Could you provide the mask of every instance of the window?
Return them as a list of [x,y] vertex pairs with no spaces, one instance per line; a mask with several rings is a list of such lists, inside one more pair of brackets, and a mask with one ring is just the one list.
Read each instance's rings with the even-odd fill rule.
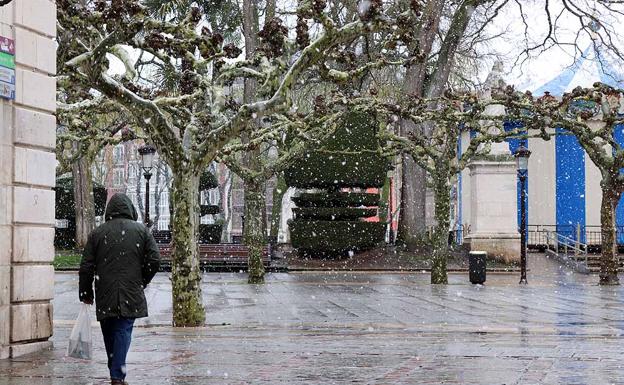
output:
[[161,195],[159,205],[161,214],[162,213],[168,212],[169,208],[169,196],[168,192],[162,192]]
[[118,145],[113,148],[113,160],[115,164],[118,164],[123,162],[124,158],[124,149],[123,145]]
[[55,222],[55,226],[56,228],[65,229],[69,227],[69,221],[66,219],[56,219]]
[[124,181],[124,170],[122,169],[115,169],[113,172],[113,185],[115,186],[119,186],[123,185]]

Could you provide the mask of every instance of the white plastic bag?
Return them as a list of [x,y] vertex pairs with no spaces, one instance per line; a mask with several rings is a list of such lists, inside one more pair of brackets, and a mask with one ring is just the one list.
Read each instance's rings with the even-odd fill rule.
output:
[[90,360],[92,359],[92,344],[91,321],[91,316],[89,310],[89,305],[83,303],[81,306],[78,317],[70,335],[68,351],[68,357]]

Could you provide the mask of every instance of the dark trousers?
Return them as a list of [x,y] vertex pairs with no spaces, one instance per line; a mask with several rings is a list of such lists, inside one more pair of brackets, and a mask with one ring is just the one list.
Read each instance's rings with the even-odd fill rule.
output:
[[133,330],[134,318],[120,318],[106,318],[100,322],[102,332],[108,359],[108,365],[111,379],[124,380],[126,376],[126,357],[130,346],[132,330]]

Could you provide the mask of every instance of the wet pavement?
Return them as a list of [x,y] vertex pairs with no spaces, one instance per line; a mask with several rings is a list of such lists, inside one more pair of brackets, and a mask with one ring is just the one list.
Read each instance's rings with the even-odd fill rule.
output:
[[[469,285],[466,273],[451,274],[447,286],[431,286],[427,273],[316,272],[269,275],[266,285],[247,285],[245,274],[227,273],[204,274],[204,299],[207,315],[207,327],[180,329],[170,327],[171,312],[170,285],[166,274],[160,273],[147,292],[151,316],[137,323],[128,360],[129,384],[290,384],[624,384],[624,287],[599,287],[597,277],[575,274],[536,254],[530,257],[529,286],[518,286],[518,274],[489,274],[485,287]],[[54,347],[51,351],[0,362],[0,385],[81,384],[105,384],[107,377],[103,344],[95,323],[95,359],[91,363],[64,357],[68,335],[78,311],[76,273],[57,273]]]

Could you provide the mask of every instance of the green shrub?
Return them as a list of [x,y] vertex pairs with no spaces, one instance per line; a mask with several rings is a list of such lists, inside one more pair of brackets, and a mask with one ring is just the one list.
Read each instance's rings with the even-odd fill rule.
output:
[[292,167],[288,168],[284,173],[285,181],[290,187],[305,188],[331,188],[350,187],[355,188],[382,187],[385,181],[386,173],[390,165],[388,160],[375,153],[368,153],[346,154],[340,153],[332,154],[316,152],[304,154],[304,157],[294,162]]
[[294,208],[293,210],[296,220],[303,219],[332,220],[355,220],[359,218],[365,218],[377,216],[377,208],[360,208],[338,207],[306,207],[304,208]]
[[372,206],[377,206],[379,203],[379,194],[373,193],[340,192],[321,192],[319,193],[302,193],[297,197],[293,197],[292,199],[298,207],[349,207]]
[[[76,234],[74,188],[74,181],[72,176],[63,176],[56,179],[55,196],[55,219],[64,219],[68,221],[68,228],[55,228],[54,246],[58,248],[70,249],[76,246],[75,238]],[[103,216],[104,214],[107,201],[107,189],[99,183],[93,182],[93,189],[95,212],[95,216]]]
[[201,174],[199,184],[199,190],[201,191],[213,189],[218,187],[219,186],[218,181],[215,175],[208,171],[206,171]]
[[359,218],[376,216],[379,200],[379,194],[339,192],[339,188],[359,188],[382,187],[385,183],[387,171],[390,167],[389,160],[378,153],[379,143],[377,136],[379,126],[374,116],[361,112],[352,112],[346,114],[342,123],[333,136],[321,144],[319,148],[306,153],[284,172],[285,181],[290,187],[324,189],[328,191],[317,193],[304,193],[292,199],[298,207],[293,210],[296,218],[289,222],[292,245],[301,253],[310,255],[321,254],[338,255],[350,250],[362,250],[374,247],[381,243],[385,237],[386,224],[382,222],[368,222],[357,220]]
[[200,205],[200,214],[201,216],[218,214],[220,211],[220,207],[217,205]]
[[210,244],[216,244],[220,243],[221,239],[222,229],[223,226],[220,224],[199,224],[199,243]]
[[[74,181],[71,176],[64,176],[56,179],[56,186],[54,189],[56,195],[55,200],[56,205],[55,212],[55,219],[68,219],[74,222],[75,218]],[[95,209],[95,215],[100,216],[104,215],[107,199],[107,191],[105,187],[99,183],[93,182],[93,189]]]
[[368,113],[362,112],[352,112],[345,115],[343,122],[333,135],[319,145],[320,150],[308,151],[289,168],[284,173],[285,179],[288,186],[300,188],[381,187],[384,183],[386,173],[390,166],[389,160],[376,152],[380,144],[377,135],[379,127],[375,117]]
[[340,253],[351,250],[357,251],[374,247],[384,240],[386,228],[386,224],[381,222],[349,221],[296,220],[293,220],[289,222],[291,233],[291,240],[293,247],[305,253],[309,253],[314,254],[315,250],[321,253]]

